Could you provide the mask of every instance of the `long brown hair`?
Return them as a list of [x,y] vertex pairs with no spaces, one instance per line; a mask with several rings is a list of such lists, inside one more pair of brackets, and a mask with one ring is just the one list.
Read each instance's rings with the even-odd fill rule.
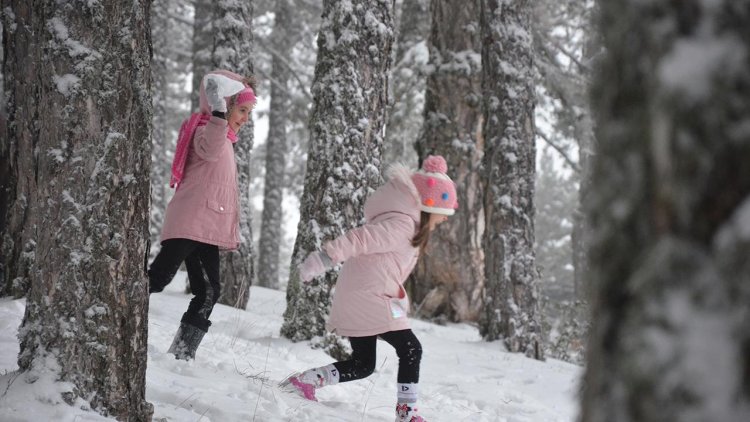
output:
[[420,255],[422,255],[426,247],[430,237],[430,230],[429,223],[431,214],[423,211],[421,212],[419,229],[414,236],[411,241],[412,246],[419,248]]

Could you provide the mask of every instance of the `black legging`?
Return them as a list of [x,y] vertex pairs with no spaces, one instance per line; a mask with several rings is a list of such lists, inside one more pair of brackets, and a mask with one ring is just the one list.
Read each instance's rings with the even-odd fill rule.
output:
[[337,362],[333,364],[339,372],[339,382],[345,382],[365,378],[374,372],[376,365],[376,341],[378,336],[394,347],[399,358],[399,366],[397,378],[397,383],[419,383],[419,372],[422,350],[420,342],[411,330],[404,330],[387,332],[376,336],[360,337],[349,337],[353,351],[351,360]]
[[191,289],[194,296],[191,300],[187,311],[181,321],[186,322],[201,328],[206,331],[211,323],[207,321],[219,297],[220,287],[219,251],[217,245],[211,245],[187,239],[170,239],[162,242],[161,249],[149,268],[149,292],[161,292],[172,280],[180,265],[184,260],[187,270]]

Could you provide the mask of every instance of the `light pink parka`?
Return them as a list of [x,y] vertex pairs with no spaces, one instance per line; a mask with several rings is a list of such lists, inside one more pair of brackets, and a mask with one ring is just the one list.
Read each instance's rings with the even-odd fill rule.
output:
[[418,229],[420,217],[418,192],[411,179],[411,173],[406,167],[398,165],[391,168],[389,181],[373,193],[364,205],[366,224],[351,230],[336,239],[324,244],[323,248],[335,264],[344,261],[334,291],[331,311],[327,329],[343,336],[362,337],[411,328],[407,316],[409,305],[403,284],[416,264],[418,257],[418,248],[412,246],[411,241]]
[[[206,125],[197,127],[189,149],[183,177],[167,208],[161,236],[162,241],[175,238],[189,239],[218,246],[222,249],[236,249],[239,245],[239,208],[237,172],[233,146],[227,136],[229,128],[227,120],[212,116]],[[202,82],[200,88],[200,112],[211,115]],[[236,80],[241,81],[242,77],[234,73],[226,71],[214,71]]]

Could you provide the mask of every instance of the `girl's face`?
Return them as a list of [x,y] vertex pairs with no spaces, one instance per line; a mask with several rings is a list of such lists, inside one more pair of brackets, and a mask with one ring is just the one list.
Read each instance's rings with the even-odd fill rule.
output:
[[429,227],[430,231],[433,231],[438,225],[442,223],[448,219],[447,215],[431,213],[430,215],[429,222]]
[[253,108],[252,104],[246,103],[231,108],[230,113],[227,120],[230,128],[237,134],[243,125],[249,121],[250,112],[251,112]]

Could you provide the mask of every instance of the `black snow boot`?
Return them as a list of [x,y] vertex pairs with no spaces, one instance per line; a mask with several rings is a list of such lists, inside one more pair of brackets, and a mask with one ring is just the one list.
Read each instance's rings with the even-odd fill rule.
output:
[[173,353],[176,359],[187,360],[194,359],[196,351],[212,322],[199,316],[190,315],[186,312],[182,317],[180,326],[170,347],[167,353]]

